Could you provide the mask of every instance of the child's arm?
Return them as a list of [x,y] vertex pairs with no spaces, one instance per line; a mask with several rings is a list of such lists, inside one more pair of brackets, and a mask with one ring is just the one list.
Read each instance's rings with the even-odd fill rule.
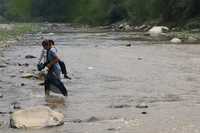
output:
[[40,56],[38,63],[39,65],[41,63],[43,58],[45,58],[46,51],[47,50],[43,49]]

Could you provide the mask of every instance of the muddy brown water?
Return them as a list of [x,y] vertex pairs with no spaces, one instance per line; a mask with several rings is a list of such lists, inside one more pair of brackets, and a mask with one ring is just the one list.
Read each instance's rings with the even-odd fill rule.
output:
[[[176,45],[161,43],[153,44],[147,41],[133,41],[127,38],[136,36],[136,33],[98,32],[96,33],[73,32],[69,33],[41,34],[28,34],[16,45],[6,49],[1,49],[1,63],[7,67],[0,68],[0,93],[4,95],[0,100],[0,112],[8,113],[14,110],[12,103],[17,103],[23,108],[39,105],[46,105],[65,114],[65,125],[57,127],[33,130],[9,129],[9,114],[0,114],[0,120],[2,124],[0,128],[0,133],[62,133],[159,133],[200,133],[200,117],[199,113],[200,109],[200,45]],[[73,80],[63,80],[69,91],[69,96],[65,98],[57,94],[45,99],[43,87],[38,85],[40,81],[32,79],[21,79],[23,73],[30,73],[35,72],[37,61],[39,59],[25,59],[26,55],[30,54],[39,57],[41,49],[40,43],[42,38],[49,38],[55,40],[60,53],[60,57],[65,61],[69,74]],[[145,103],[149,108],[135,108],[139,103]],[[133,43],[132,47],[125,47],[129,42]],[[30,66],[23,66],[26,62]]]

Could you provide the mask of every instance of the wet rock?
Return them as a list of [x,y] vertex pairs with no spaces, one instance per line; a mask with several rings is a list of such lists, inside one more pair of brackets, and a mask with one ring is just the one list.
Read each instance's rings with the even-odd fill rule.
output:
[[21,86],[25,86],[25,83],[21,83]]
[[28,63],[20,64],[22,63],[17,63],[19,67],[20,66],[29,66],[29,64]]
[[143,114],[144,114],[144,115],[148,113],[144,111],[145,112],[140,113]]
[[22,64],[27,67],[30,65],[27,63]]
[[141,60],[144,59],[140,57],[136,59]]
[[132,106],[128,105],[124,104],[125,105],[118,105],[110,106],[110,108],[114,108],[118,109],[123,108],[128,108]]
[[35,77],[35,75],[30,73],[26,73],[22,75],[21,78],[25,78],[29,79]]
[[113,26],[114,31],[130,31],[134,29],[130,26],[130,25],[125,22],[125,23],[118,24]]
[[27,59],[29,59],[38,58],[32,55],[26,55],[25,58]]
[[34,107],[26,109],[15,111],[15,112],[11,114],[10,123],[11,127],[14,128],[41,128],[57,126],[64,124],[64,115],[58,112],[52,110],[48,107],[42,106],[37,106],[39,107]]
[[118,129],[114,128],[109,128],[106,130],[111,131],[116,131]]
[[164,26],[155,26],[153,27],[147,32],[151,35],[149,36],[156,37],[161,35],[165,35],[164,34],[165,31],[169,31],[169,28]]
[[118,28],[121,29],[125,28],[124,27],[124,24],[120,24]]
[[10,111],[11,112],[6,112],[0,111],[1,116],[2,115],[9,114],[14,113]]
[[83,121],[80,119],[76,119],[71,122],[75,123],[81,123]]
[[131,43],[130,43],[125,46],[127,47],[131,47],[132,46]]
[[141,103],[137,105],[136,104],[136,108],[143,109],[144,108],[148,108],[148,105],[144,104],[146,103]]
[[95,122],[99,121],[99,119],[93,116],[91,117],[84,122]]
[[18,66],[22,66],[22,64],[21,63],[17,63]]
[[0,65],[0,68],[4,68],[8,66],[7,65]]
[[0,98],[3,98],[3,94],[0,93]]
[[16,77],[16,75],[10,75],[11,79],[12,78]]
[[182,41],[182,40],[178,38],[174,38],[169,42],[174,43],[181,43]]

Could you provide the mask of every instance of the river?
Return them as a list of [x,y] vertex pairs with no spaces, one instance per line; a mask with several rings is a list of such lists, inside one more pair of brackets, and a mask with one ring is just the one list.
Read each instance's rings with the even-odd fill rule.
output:
[[[23,108],[40,105],[48,106],[65,114],[65,124],[59,127],[29,130],[13,129],[9,128],[9,122],[10,114],[0,114],[0,120],[2,124],[0,129],[0,133],[91,133],[186,133],[200,133],[200,117],[199,113],[200,107],[200,51],[200,45],[176,45],[164,43],[153,43],[148,41],[136,40],[131,39],[138,35],[137,33],[109,32],[64,32],[60,33],[50,33],[26,34],[23,40],[19,41],[16,45],[1,50],[1,63],[7,66],[0,68],[0,93],[4,95],[0,100],[0,112],[8,112],[13,111],[12,104],[17,103]],[[61,58],[66,64],[69,74],[73,80],[64,80],[70,95],[66,98],[58,95],[53,95],[47,99],[44,95],[44,91],[43,86],[38,85],[40,81],[33,79],[24,79],[20,77],[25,73],[37,73],[36,66],[38,59],[26,59],[25,56],[30,54],[39,57],[41,49],[41,42],[43,38],[53,39],[56,43]],[[147,108],[136,108],[137,105],[142,103],[147,105]],[[131,47],[124,46],[131,43]]]

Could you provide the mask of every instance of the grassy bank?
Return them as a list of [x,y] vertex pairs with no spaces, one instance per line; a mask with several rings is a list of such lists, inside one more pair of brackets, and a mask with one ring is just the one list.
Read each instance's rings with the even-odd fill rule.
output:
[[20,39],[24,34],[29,33],[34,33],[40,31],[40,28],[38,24],[28,23],[16,23],[12,24],[0,24],[0,47],[4,47],[10,44],[7,43],[10,42],[8,43],[13,42],[15,42],[19,40],[20,40]]

